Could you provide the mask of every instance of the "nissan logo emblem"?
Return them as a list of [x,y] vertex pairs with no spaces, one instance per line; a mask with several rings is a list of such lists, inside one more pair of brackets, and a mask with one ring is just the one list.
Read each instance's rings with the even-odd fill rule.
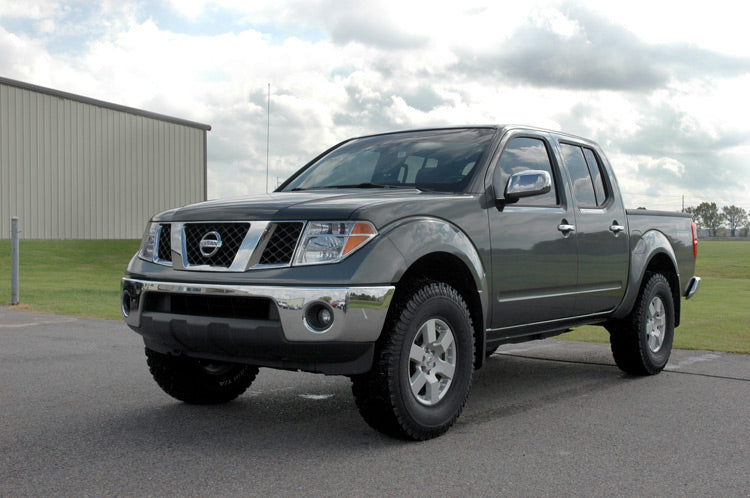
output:
[[216,254],[222,246],[222,240],[220,234],[216,231],[212,231],[205,234],[202,238],[199,243],[199,249],[201,254],[205,257],[209,258]]

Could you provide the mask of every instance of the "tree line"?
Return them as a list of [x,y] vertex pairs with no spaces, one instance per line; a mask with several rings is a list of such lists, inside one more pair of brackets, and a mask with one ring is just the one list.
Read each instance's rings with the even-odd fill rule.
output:
[[698,206],[685,208],[683,212],[690,214],[698,226],[708,230],[711,236],[716,236],[719,229],[724,228],[728,228],[732,237],[737,236],[738,229],[745,233],[741,235],[747,236],[750,226],[750,217],[745,209],[733,205],[721,207],[721,211],[715,202],[702,202]]

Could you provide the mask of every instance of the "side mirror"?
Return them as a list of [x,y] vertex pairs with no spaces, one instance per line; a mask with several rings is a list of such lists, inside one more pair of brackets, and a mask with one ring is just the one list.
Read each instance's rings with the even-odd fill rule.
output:
[[539,195],[549,193],[552,185],[550,173],[540,170],[526,170],[512,175],[509,179],[505,191],[505,199],[512,202],[524,197]]

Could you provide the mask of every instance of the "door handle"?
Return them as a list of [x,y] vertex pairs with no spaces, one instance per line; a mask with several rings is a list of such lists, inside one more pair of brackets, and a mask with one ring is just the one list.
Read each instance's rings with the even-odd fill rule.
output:
[[571,232],[575,232],[575,226],[573,225],[568,224],[564,223],[562,223],[558,225],[557,229],[567,235],[567,233]]
[[621,225],[616,224],[616,221],[615,224],[611,225],[608,229],[616,235],[620,232],[624,231],[625,229],[625,227]]

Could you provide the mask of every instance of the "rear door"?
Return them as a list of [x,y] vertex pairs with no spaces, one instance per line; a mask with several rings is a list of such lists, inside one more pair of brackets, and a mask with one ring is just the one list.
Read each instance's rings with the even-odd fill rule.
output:
[[558,145],[565,168],[569,176],[573,199],[575,206],[574,214],[578,261],[577,279],[578,283],[577,296],[575,307],[577,315],[588,315],[612,310],[621,300],[627,284],[629,260],[629,243],[626,213],[622,201],[613,194],[616,190],[603,158],[595,148],[589,144],[570,141],[559,141]]

